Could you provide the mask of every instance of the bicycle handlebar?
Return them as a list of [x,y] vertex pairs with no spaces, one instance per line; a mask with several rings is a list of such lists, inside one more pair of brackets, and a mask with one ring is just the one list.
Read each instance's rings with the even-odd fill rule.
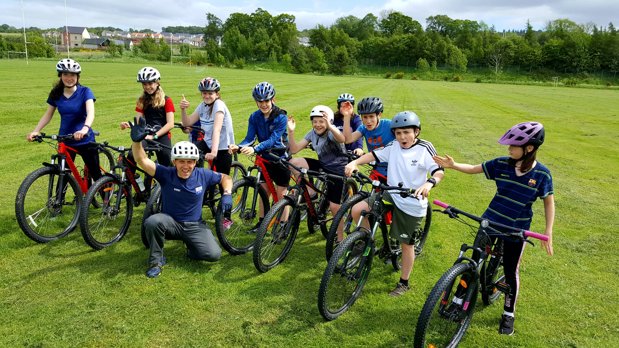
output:
[[522,238],[529,237],[544,241],[548,241],[549,237],[546,235],[505,225],[485,219],[481,217],[468,213],[452,206],[439,200],[434,200],[433,203],[434,204],[441,207],[445,209],[444,213],[448,214],[450,217],[455,218],[457,214],[461,214],[467,217],[480,223],[482,226],[486,223],[493,226],[505,229],[508,229],[513,231]]
[[419,200],[417,196],[413,195],[415,190],[408,188],[404,188],[400,182],[398,186],[390,186],[383,183],[378,180],[374,180],[359,171],[355,171],[352,176],[356,179],[362,184],[366,183],[370,183],[373,187],[381,190],[382,191],[398,191],[401,197],[405,198],[410,197]]

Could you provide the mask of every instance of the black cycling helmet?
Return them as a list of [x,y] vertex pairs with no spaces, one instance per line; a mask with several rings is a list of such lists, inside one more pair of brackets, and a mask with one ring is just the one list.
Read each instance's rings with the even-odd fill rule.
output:
[[358,113],[362,115],[363,114],[369,114],[374,113],[378,114],[383,112],[383,104],[381,99],[377,97],[366,97],[361,100],[358,105]]

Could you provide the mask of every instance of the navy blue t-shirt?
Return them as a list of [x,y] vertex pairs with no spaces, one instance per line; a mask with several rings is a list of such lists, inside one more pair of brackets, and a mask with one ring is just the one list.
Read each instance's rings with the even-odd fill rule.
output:
[[521,176],[516,175],[515,167],[508,164],[508,157],[501,157],[482,163],[482,167],[487,179],[494,180],[498,190],[484,213],[483,217],[495,222],[514,227],[524,229],[529,229],[533,217],[532,204],[538,198],[544,198],[553,193],[553,184],[551,174],[547,167],[538,162],[533,169]]
[[[63,94],[58,99],[54,100],[48,98],[47,103],[52,106],[56,107],[61,119],[60,124],[59,134],[62,135],[72,134],[82,129],[84,125],[87,116],[86,105],[86,101],[90,99],[94,101],[96,100],[93,93],[90,88],[78,84],[75,92],[67,99]],[[80,141],[67,141],[66,143],[70,145],[83,145],[95,141],[94,134],[90,128],[88,132]]]
[[175,220],[179,222],[196,222],[201,220],[202,205],[204,193],[212,186],[221,182],[221,174],[208,169],[196,167],[188,179],[184,179],[178,178],[176,167],[165,167],[157,164],[154,177],[160,183],[162,190],[162,213],[168,214]]

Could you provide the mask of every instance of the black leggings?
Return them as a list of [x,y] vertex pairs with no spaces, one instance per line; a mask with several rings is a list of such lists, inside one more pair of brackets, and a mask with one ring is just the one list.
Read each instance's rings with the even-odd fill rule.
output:
[[[75,160],[76,154],[79,154],[82,158],[91,178],[95,181],[101,177],[101,173],[98,148],[96,146],[89,144],[84,144],[86,145],[70,146],[78,151],[76,152],[78,153],[70,152],[72,160]],[[106,169],[109,170],[109,168]]]
[[[231,170],[232,156],[227,150],[218,150],[217,156],[213,161],[211,169],[214,167],[216,172],[225,174],[229,175]],[[198,141],[194,143],[202,153],[204,155],[211,152],[211,150],[207,144],[203,141]],[[198,160],[197,166],[204,167],[204,157],[203,157]]]

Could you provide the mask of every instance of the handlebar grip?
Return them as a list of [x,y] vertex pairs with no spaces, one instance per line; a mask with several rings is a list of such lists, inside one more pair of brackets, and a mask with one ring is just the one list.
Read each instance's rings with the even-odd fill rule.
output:
[[449,207],[449,205],[439,200],[433,200],[433,204],[434,204],[443,208],[445,208],[445,209]]
[[529,237],[537,239],[544,241],[548,241],[549,239],[550,238],[546,235],[530,231],[526,230],[528,231],[524,231],[524,235],[525,237]]

